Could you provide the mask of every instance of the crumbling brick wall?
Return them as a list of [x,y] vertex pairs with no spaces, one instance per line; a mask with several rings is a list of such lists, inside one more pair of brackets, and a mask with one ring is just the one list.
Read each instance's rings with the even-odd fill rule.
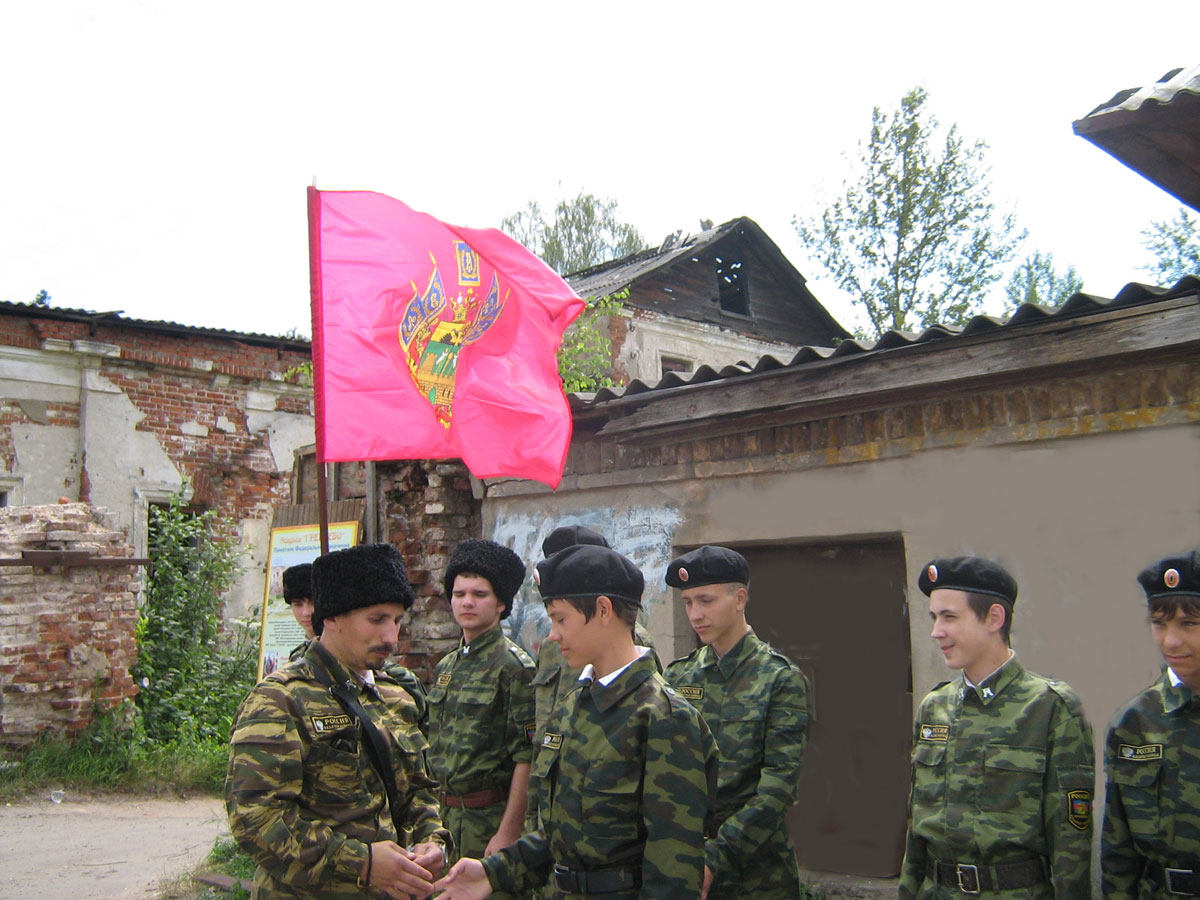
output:
[[[133,565],[94,566],[0,566],[0,745],[26,746],[46,731],[71,734],[87,726],[97,710],[111,708],[137,693],[129,671],[136,661],[137,596],[141,588],[141,570]],[[59,505],[0,508],[0,559],[18,559],[24,550],[80,551],[96,558],[133,557],[133,549],[123,533],[107,526],[104,511],[79,502]]]

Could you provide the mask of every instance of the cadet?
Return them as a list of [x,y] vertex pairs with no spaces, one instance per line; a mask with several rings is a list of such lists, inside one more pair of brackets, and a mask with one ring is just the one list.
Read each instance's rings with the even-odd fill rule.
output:
[[799,898],[800,882],[795,850],[784,819],[796,798],[808,728],[808,680],[786,657],[759,640],[746,621],[750,569],[743,555],[725,547],[706,546],[671,561],[664,581],[678,590],[689,620],[703,646],[669,665],[663,677],[699,710],[714,733],[720,753],[715,812],[706,824],[705,885],[710,900],[730,900],[734,898]]
[[308,642],[316,635],[312,624],[313,606],[312,594],[311,563],[305,563],[286,568],[282,575],[283,597],[288,604],[293,615],[305,634],[305,641],[293,649],[289,655],[289,660],[293,661],[303,656]]
[[1137,576],[1147,595],[1152,633],[1167,669],[1161,678],[1117,713],[1107,735],[1105,754],[1107,789],[1102,844],[1103,897],[1107,900],[1142,900],[1175,896],[1200,896],[1200,700],[1200,550],[1166,558]]
[[550,882],[554,896],[603,895],[608,900],[631,900],[638,897],[695,900],[700,897],[704,857],[702,829],[716,774],[716,746],[699,713],[665,684],[648,655],[635,649],[633,631],[644,585],[642,575],[628,559],[607,548],[583,544],[565,549],[538,564],[536,577],[552,624],[550,639],[559,643],[569,665],[582,666],[581,685],[555,710],[534,766],[534,784],[546,827],[525,835],[515,845],[481,860],[463,859],[434,888],[445,890],[445,900],[480,900],[495,890],[518,892]]
[[428,697],[430,704],[430,764],[441,788],[442,816],[454,840],[454,856],[482,856],[513,843],[521,834],[526,804],[534,725],[534,708],[531,684],[535,666],[525,651],[502,634],[500,622],[510,614],[512,601],[525,577],[525,565],[514,551],[488,540],[467,540],[454,549],[443,584],[455,619],[463,631],[462,644],[438,663]]
[[440,820],[432,780],[423,764],[426,743],[413,723],[413,698],[379,668],[396,646],[399,620],[414,599],[397,549],[383,544],[356,547],[324,555],[313,563],[314,627],[321,633],[299,660],[286,664],[259,683],[243,701],[234,724],[225,793],[232,836],[256,862],[255,897],[261,900],[346,900],[363,897],[366,884],[393,896],[424,896],[443,865],[447,833]]
[[[559,645],[547,638],[538,649],[536,674],[533,680],[536,725],[533,743],[535,748],[539,746],[552,711],[567,692],[577,685],[579,670],[571,668],[564,660]],[[567,547],[582,544],[588,544],[609,548],[609,543],[602,535],[584,526],[572,525],[555,528],[542,543],[542,557],[547,558]],[[653,651],[653,643],[648,633],[638,623],[635,627],[635,643]],[[658,666],[658,658],[655,654],[654,659]]]
[[1024,670],[1010,648],[1009,635],[1018,585],[998,564],[971,556],[933,560],[921,573],[918,586],[930,599],[932,635],[950,668],[962,671],[962,677],[938,686],[921,703],[915,723],[908,835],[899,891],[899,898],[948,898],[971,894],[999,898],[1079,900],[1090,896],[1094,759],[1092,732],[1071,687]]

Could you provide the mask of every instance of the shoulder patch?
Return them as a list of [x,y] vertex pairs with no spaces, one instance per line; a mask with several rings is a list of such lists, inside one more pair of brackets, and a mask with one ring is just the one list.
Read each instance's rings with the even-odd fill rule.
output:
[[944,743],[948,742],[949,726],[945,724],[931,724],[921,723],[918,733],[920,740],[932,742]]
[[310,721],[315,732],[321,732],[334,731],[352,725],[354,720],[350,715],[344,714],[336,715],[316,716],[310,717]]
[[1142,762],[1163,759],[1163,744],[1158,743],[1143,745],[1119,744],[1117,757],[1123,761]]
[[437,674],[436,685],[442,687],[446,687],[450,685],[451,681],[451,675],[448,673]]

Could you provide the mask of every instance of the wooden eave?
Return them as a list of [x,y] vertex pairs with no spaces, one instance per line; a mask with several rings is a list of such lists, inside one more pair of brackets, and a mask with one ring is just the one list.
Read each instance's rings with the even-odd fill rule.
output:
[[1196,359],[1200,348],[1200,296],[1193,293],[1181,297],[1026,325],[1011,325],[971,335],[962,335],[851,356],[821,360],[760,373],[674,387],[601,401],[575,412],[578,430],[632,445],[685,439],[701,428],[706,436],[744,432],[762,427],[796,424],[832,415],[866,411],[963,392],[1000,388],[1066,375],[1073,377],[1100,374],[1150,355],[1157,360]]

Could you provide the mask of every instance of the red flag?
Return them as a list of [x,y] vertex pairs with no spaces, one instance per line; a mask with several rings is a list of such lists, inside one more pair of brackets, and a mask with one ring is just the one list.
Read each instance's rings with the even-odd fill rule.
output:
[[314,386],[318,461],[459,457],[477,477],[517,476],[558,487],[571,435],[571,416],[558,374],[556,354],[564,330],[584,308],[584,303],[553,271],[517,242],[495,229],[469,229],[446,224],[385,195],[371,192],[322,192],[309,187],[310,248],[312,272]]

